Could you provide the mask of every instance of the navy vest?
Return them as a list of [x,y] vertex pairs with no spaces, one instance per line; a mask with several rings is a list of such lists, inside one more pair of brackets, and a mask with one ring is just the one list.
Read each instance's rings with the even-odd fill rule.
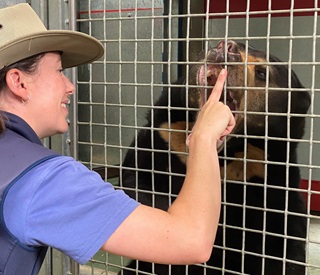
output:
[[47,251],[47,247],[33,247],[27,246],[19,242],[20,241],[11,234],[4,223],[3,210],[4,201],[9,190],[24,174],[40,163],[53,157],[58,156],[58,154],[44,147],[35,133],[27,123],[19,117],[9,113],[3,112],[0,114],[5,118],[6,130],[0,136],[0,275],[31,274],[38,274]]

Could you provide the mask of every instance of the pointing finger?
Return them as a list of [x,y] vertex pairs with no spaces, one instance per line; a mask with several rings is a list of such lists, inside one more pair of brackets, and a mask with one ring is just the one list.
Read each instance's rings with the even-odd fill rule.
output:
[[221,96],[223,90],[224,84],[226,80],[227,76],[227,71],[224,69],[222,69],[221,72],[220,72],[215,85],[213,88],[212,92],[209,98],[208,97],[208,101],[218,102]]

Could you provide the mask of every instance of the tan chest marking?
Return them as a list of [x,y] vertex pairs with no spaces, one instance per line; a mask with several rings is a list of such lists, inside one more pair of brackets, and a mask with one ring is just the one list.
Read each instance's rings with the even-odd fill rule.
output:
[[[187,154],[186,156],[187,148],[185,142],[186,139],[188,134],[186,130],[191,131],[194,125],[194,123],[189,123],[188,128],[185,121],[180,121],[175,123],[171,123],[169,129],[169,125],[167,122],[162,124],[161,124],[159,132],[161,137],[168,143],[170,147],[169,149],[170,151],[174,151],[174,153],[178,155],[182,162],[186,164],[187,160]],[[184,154],[179,154],[179,152],[183,153]]]
[[[249,181],[251,178],[256,177],[264,178],[265,174],[265,164],[261,161],[265,160],[265,152],[261,149],[250,144],[249,143],[247,147],[246,158],[246,162],[244,162],[244,152],[239,152],[235,154],[235,157],[240,159],[239,160],[235,160],[227,164],[226,171],[226,180],[245,181]],[[221,175],[222,180],[224,177],[225,168],[221,167],[220,169]],[[246,176],[244,178],[244,172],[246,172]],[[256,162],[257,159],[259,162]]]

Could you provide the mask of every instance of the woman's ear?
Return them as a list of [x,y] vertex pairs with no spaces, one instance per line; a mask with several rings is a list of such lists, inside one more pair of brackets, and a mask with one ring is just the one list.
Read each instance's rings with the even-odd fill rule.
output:
[[14,95],[15,94],[23,102],[27,101],[29,98],[28,91],[27,91],[25,83],[26,79],[26,75],[21,71],[15,68],[13,68],[8,71],[6,75],[6,82],[8,87]]

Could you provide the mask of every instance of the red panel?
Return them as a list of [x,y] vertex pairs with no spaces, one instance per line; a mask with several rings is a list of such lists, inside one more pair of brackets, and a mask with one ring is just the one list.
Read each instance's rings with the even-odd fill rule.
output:
[[[306,200],[307,204],[310,203],[310,210],[320,212],[320,181],[312,180],[311,181],[311,192],[314,191],[316,191],[316,193],[311,194],[309,198],[310,201],[308,203],[308,194],[307,192],[303,192],[303,194]],[[306,190],[308,190],[308,184],[309,184],[308,180],[304,179],[301,180],[300,188]]]
[[[229,10],[229,13],[234,13],[239,12],[243,13],[247,11],[252,12],[259,12],[254,14],[250,14],[250,17],[267,17],[269,9],[269,1],[271,1],[271,8],[269,13],[273,16],[277,17],[284,16],[290,16],[291,4],[294,3],[293,10],[294,16],[314,16],[315,10],[319,11],[319,0],[318,1],[318,7],[316,10],[315,4],[315,0],[251,0],[207,0],[210,1],[209,8],[209,12],[217,14],[209,17],[212,18],[223,18],[227,16],[219,13],[225,13]],[[246,17],[246,14],[229,14],[229,18],[241,18]],[[207,11],[207,1],[203,1],[205,2],[205,6],[204,10]],[[303,11],[296,11],[299,9],[310,9]],[[272,13],[272,11],[282,11],[280,12]],[[227,7],[227,3],[229,3],[228,10]]]

